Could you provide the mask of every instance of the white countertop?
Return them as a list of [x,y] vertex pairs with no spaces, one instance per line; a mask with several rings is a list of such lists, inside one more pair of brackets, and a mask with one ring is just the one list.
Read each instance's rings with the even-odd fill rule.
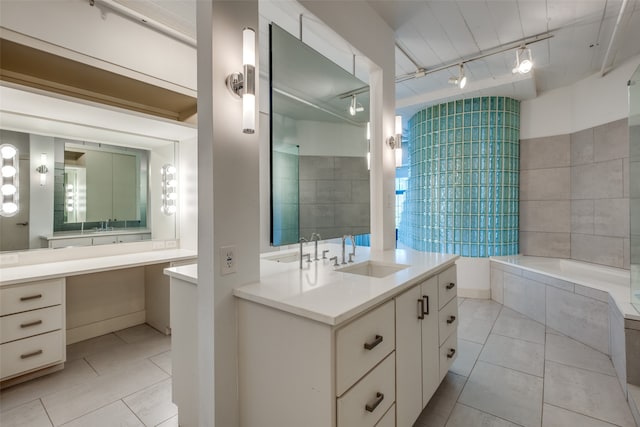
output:
[[103,256],[71,260],[7,267],[0,268],[0,287],[36,280],[40,280],[99,272],[122,268],[127,268],[160,263],[197,258],[197,252],[183,249],[170,249],[168,250],[158,250],[107,256]]
[[[330,325],[337,325],[388,299],[412,286],[428,276],[440,271],[453,264],[458,257],[457,255],[420,252],[408,249],[400,249],[385,251],[374,251],[367,247],[357,247],[354,264],[370,260],[388,264],[405,264],[409,267],[383,278],[378,278],[340,272],[334,270],[344,266],[333,267],[327,259],[309,263],[304,262],[304,268],[299,270],[299,261],[285,263],[264,259],[284,252],[269,253],[262,256],[260,282],[246,285],[233,290],[235,296]],[[321,244],[318,249],[320,255],[323,248],[331,250],[327,258],[337,255],[341,258],[340,245],[330,244]],[[313,257],[313,246],[306,246],[304,252],[311,252]]]
[[42,235],[40,238],[48,241],[53,240],[89,237],[94,237],[114,235],[120,235],[143,234],[151,233],[151,230],[147,228],[122,228],[120,229],[115,229],[107,231],[99,231],[92,229],[81,231],[76,230],[56,232],[51,235]]
[[192,284],[197,286],[197,264],[190,264],[188,265],[168,268],[164,269],[164,273],[172,278],[178,279]]

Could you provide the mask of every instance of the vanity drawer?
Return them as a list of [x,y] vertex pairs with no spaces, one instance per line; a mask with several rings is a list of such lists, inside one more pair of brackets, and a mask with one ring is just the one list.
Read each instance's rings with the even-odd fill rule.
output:
[[63,300],[64,290],[64,278],[60,278],[28,283],[30,284],[7,287],[0,289],[0,316],[61,304]]
[[0,343],[4,343],[60,329],[62,329],[62,305],[54,306],[11,315],[0,318]]
[[337,427],[374,427],[395,401],[395,352],[390,355],[351,389],[341,397],[337,399]]
[[64,362],[62,330],[52,332],[0,345],[0,379],[15,375],[59,362]]
[[390,301],[368,313],[342,328],[336,331],[336,392],[339,397],[360,378],[377,364],[395,348],[395,310],[394,301]]
[[375,427],[396,427],[396,419],[395,402]]
[[439,345],[442,345],[447,338],[454,332],[456,331],[458,324],[458,307],[457,298],[453,298],[452,300],[439,311]]
[[438,275],[439,301],[439,309],[442,309],[457,293],[457,271],[455,265],[448,269]]
[[449,337],[440,348],[440,380],[442,380],[448,371],[451,365],[457,356],[457,333],[452,333]]

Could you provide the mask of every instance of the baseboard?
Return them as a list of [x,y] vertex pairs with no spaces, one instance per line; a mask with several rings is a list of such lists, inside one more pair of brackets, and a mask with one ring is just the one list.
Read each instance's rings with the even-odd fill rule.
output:
[[631,411],[634,418],[637,426],[640,426],[640,386],[634,385],[629,383],[627,387],[628,393],[628,400]]
[[459,297],[465,298],[482,299],[490,299],[491,295],[491,289],[468,289],[458,288],[457,295]]
[[81,326],[71,329],[67,329],[66,340],[67,345],[99,336],[130,327],[145,323],[146,315],[146,310],[140,311],[121,316]]
[[63,363],[58,363],[54,365],[47,367],[31,372],[7,379],[0,382],[0,390],[10,387],[14,385],[22,383],[46,375],[59,371],[63,369],[65,364]]

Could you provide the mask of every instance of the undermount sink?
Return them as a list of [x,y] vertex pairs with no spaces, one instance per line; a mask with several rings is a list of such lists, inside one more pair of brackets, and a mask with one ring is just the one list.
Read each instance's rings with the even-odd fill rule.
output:
[[390,275],[407,268],[411,266],[407,265],[388,263],[383,263],[375,261],[367,261],[360,263],[336,269],[336,271],[365,276],[379,278],[383,278]]
[[277,262],[281,262],[285,263],[294,262],[300,260],[298,251],[293,253],[277,254],[276,255],[268,256],[264,257],[263,259]]

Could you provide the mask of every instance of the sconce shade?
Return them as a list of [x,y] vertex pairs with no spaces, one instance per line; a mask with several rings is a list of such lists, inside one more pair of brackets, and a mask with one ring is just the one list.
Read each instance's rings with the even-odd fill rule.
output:
[[18,212],[19,206],[18,202],[19,198],[19,176],[18,171],[19,163],[18,152],[17,148],[10,144],[0,144],[1,168],[0,167],[1,176],[0,193],[2,201],[0,208],[0,216],[9,217],[14,215]]

